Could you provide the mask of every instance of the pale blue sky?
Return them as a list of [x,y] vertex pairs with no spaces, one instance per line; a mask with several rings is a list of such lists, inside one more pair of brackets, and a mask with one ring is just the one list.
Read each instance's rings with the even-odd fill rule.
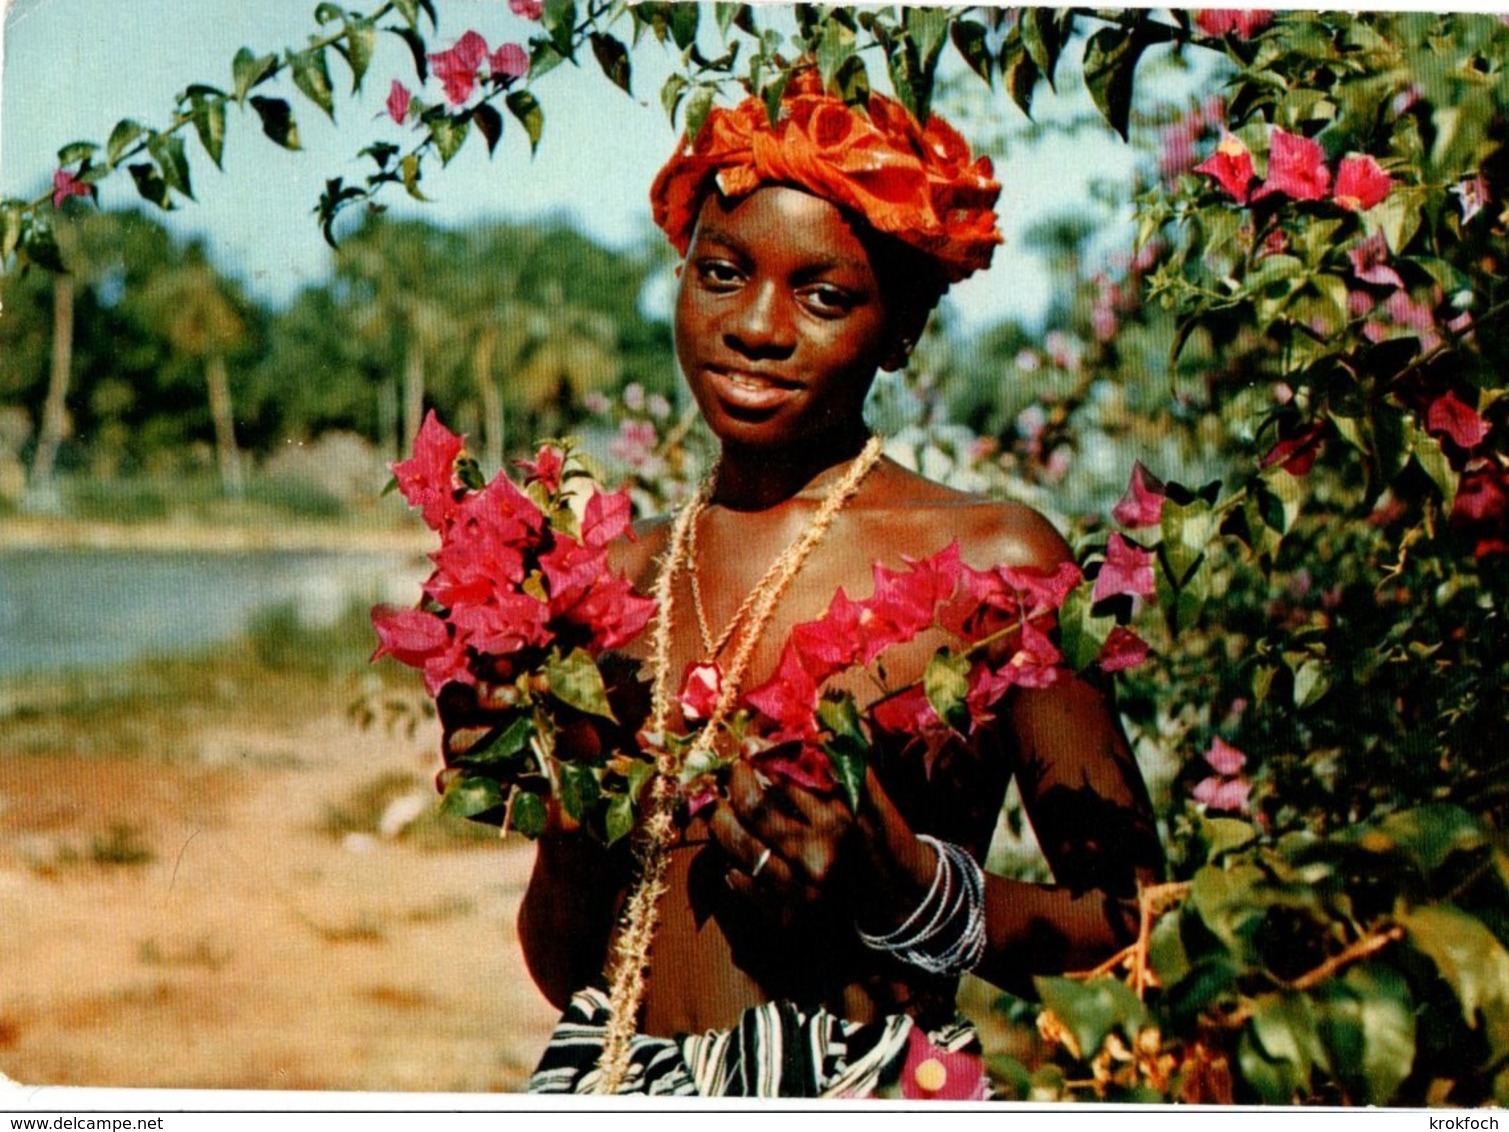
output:
[[[313,29],[313,0],[10,0],[5,20],[0,99],[0,195],[32,196],[47,186],[60,145],[82,138],[102,142],[121,116],[158,124],[168,119],[175,93],[194,80],[228,86],[231,58],[241,45],[263,52],[299,44]],[[646,188],[675,139],[655,96],[664,71],[657,47],[636,52],[635,101],[597,76],[563,66],[542,79],[537,90],[546,112],[545,140],[533,161],[521,130],[512,121],[491,161],[476,136],[444,172],[435,167],[423,185],[433,205],[412,205],[399,190],[387,198],[396,211],[415,211],[445,225],[489,218],[527,219],[562,211],[599,238],[620,246],[650,231]],[[392,76],[412,84],[412,63],[397,37],[384,35],[360,100],[337,97],[338,129],[300,95],[292,96],[305,151],[288,154],[263,138],[253,112],[231,109],[223,173],[216,170],[193,140],[189,144],[196,198],[170,218],[177,231],[207,235],[216,262],[266,298],[279,299],[324,276],[329,256],[311,215],[325,178],[340,174],[356,180],[371,167],[354,156],[366,137],[401,138],[398,126],[379,117]],[[1132,156],[1123,146],[1063,138],[998,161],[1007,244],[990,272],[955,289],[953,299],[967,323],[979,325],[1007,313],[1032,316],[1047,296],[1042,266],[1020,252],[1020,231],[1044,213],[1076,206],[1089,175],[1129,178]],[[510,14],[503,0],[444,0],[437,49],[474,27],[492,44],[527,38],[533,26]],[[125,206],[138,199],[128,177],[118,173],[101,189],[104,206]],[[1003,95],[977,87],[1001,116],[1018,115]],[[333,58],[332,77],[341,88],[349,76]]]

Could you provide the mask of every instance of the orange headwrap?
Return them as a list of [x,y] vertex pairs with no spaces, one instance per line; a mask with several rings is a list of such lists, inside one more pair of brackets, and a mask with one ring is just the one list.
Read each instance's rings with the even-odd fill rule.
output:
[[972,160],[967,143],[953,128],[934,115],[920,128],[900,103],[872,94],[866,115],[823,91],[815,71],[796,74],[786,90],[777,122],[772,127],[763,102],[752,97],[734,108],[711,111],[694,142],[685,137],[650,189],[654,220],[681,254],[685,254],[705,195],[715,187],[724,197],[740,198],[769,183],[799,187],[860,216],[873,228],[933,256],[950,283],[988,266],[995,246],[1002,242],[993,208],[1000,191],[988,156]]

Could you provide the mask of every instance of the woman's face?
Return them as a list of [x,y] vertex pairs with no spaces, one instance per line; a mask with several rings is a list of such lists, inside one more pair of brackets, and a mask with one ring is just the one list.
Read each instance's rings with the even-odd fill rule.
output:
[[703,415],[720,440],[755,447],[779,447],[807,441],[836,430],[847,436],[861,425],[863,403],[877,369],[897,352],[870,254],[835,205],[799,190],[771,185],[729,205],[713,193],[706,199],[682,271],[676,307],[675,334],[678,362]]

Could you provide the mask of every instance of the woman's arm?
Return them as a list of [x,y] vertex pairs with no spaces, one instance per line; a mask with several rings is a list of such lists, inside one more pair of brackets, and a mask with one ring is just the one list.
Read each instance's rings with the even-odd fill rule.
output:
[[518,932],[526,966],[540,990],[552,1004],[563,1009],[577,990],[602,982],[609,940],[628,875],[627,854],[620,849],[608,849],[584,834],[551,832],[538,838],[535,864],[518,916]]

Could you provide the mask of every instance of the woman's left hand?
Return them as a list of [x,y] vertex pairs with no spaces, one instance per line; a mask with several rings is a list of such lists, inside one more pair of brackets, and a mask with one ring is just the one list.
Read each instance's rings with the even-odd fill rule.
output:
[[726,798],[720,800],[708,821],[711,834],[731,863],[726,882],[735,891],[773,909],[817,902],[827,896],[844,859],[846,845],[858,832],[856,819],[843,797],[823,796],[794,783],[773,781],[748,763],[739,762],[730,771]]

